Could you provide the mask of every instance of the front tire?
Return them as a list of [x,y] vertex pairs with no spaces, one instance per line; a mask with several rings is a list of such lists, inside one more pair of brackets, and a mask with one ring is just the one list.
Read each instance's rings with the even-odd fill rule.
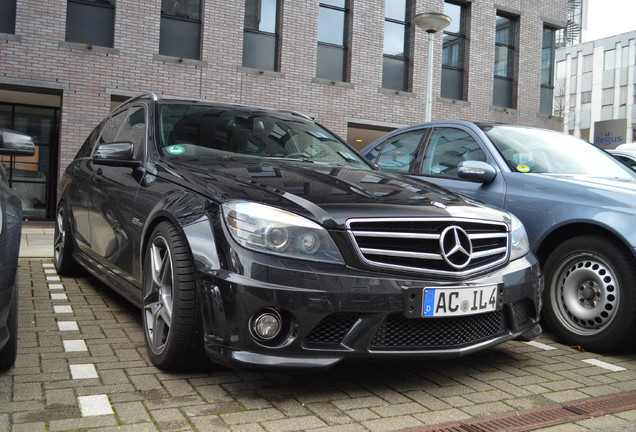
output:
[[18,342],[18,289],[17,276],[16,274],[14,285],[13,294],[9,308],[9,312],[6,325],[9,333],[9,339],[5,345],[0,351],[0,370],[7,370],[13,366],[17,358]]
[[70,222],[66,214],[63,203],[60,203],[56,214],[56,221],[54,235],[54,264],[58,274],[64,276],[73,276],[77,271],[77,266],[72,256],[73,250],[73,244],[71,236]]
[[190,252],[182,235],[170,222],[161,222],[153,231],[146,250],[143,280],[143,306],[142,310],[145,340],[149,356],[153,364],[162,370],[174,370],[183,369],[191,366],[203,357],[203,348],[202,327],[196,290],[195,271]]
[[566,344],[580,346],[587,350],[600,352],[616,350],[629,345],[636,329],[636,267],[634,257],[619,243],[602,236],[585,235],[573,238],[563,243],[552,252],[545,264],[547,288],[544,293],[544,319],[549,328]]

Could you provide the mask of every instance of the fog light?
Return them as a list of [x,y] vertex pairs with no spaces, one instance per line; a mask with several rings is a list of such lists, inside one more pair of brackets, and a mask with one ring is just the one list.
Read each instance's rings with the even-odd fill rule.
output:
[[272,340],[279,334],[282,327],[281,317],[276,313],[269,311],[261,314],[255,317],[252,322],[252,327],[254,335],[258,338],[264,340]]

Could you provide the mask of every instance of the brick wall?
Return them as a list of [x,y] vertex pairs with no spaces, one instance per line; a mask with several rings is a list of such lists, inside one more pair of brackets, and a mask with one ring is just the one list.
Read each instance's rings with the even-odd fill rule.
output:
[[[17,0],[16,38],[0,38],[0,82],[14,80],[53,83],[64,86],[62,102],[60,170],[64,169],[91,130],[109,111],[111,94],[128,95],[145,89],[165,94],[293,109],[308,113],[341,136],[346,136],[347,119],[358,119],[368,123],[412,124],[424,119],[428,35],[414,27],[412,93],[381,92],[384,15],[384,0],[352,0],[351,87],[312,82],[316,68],[316,44],[318,27],[318,1],[283,1],[281,68],[279,74],[253,74],[241,69],[244,4],[242,0],[226,2],[205,1],[202,19],[202,56],[199,62],[178,62],[174,59],[158,58],[161,1],[116,0],[114,50],[87,49],[65,43],[66,0]],[[468,99],[465,103],[439,99],[440,90],[442,38],[440,34],[435,35],[432,117],[499,121],[541,126],[559,129],[557,121],[538,115],[539,101],[542,27],[544,22],[561,23],[566,20],[566,1],[540,0],[529,2],[522,0],[475,0],[470,3],[471,16],[468,40],[470,51],[468,62]],[[492,108],[495,19],[497,9],[519,13],[518,101],[515,111]],[[416,1],[415,12],[443,12],[443,0]]]

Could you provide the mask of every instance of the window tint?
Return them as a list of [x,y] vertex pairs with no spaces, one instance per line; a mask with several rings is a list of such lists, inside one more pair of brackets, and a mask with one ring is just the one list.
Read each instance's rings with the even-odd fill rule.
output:
[[176,104],[169,103],[162,106],[160,115],[162,148],[164,156],[171,158],[206,157],[215,158],[239,157],[260,160],[264,158],[284,158],[300,160],[308,160],[330,164],[369,168],[366,160],[336,136],[312,121],[296,116],[273,112],[249,109],[243,110],[220,106]]
[[67,4],[66,31],[66,41],[83,44],[109,47],[113,48],[114,23],[115,9],[113,0],[69,0]]
[[449,177],[458,177],[458,166],[460,162],[467,160],[482,161],[486,162],[486,155],[476,141],[466,132],[459,129],[451,128],[436,128],[433,132],[427,146],[422,165],[422,174]]
[[122,125],[116,137],[116,142],[131,142],[134,146],[134,154],[136,158],[141,158],[142,150],[145,146],[145,133],[146,129],[145,116],[145,111],[143,107],[140,106],[136,106],[129,109],[126,120]]
[[125,110],[115,115],[110,119],[108,121],[102,130],[97,144],[110,143],[117,142],[117,135],[127,115],[127,111]]
[[85,141],[78,152],[76,158],[89,157],[92,153],[98,134],[102,127],[101,122],[91,133]]
[[419,131],[405,133],[389,139],[385,142],[380,155],[376,162],[378,166],[384,169],[393,171],[408,172],[411,164],[417,152],[418,147],[422,137],[426,130],[417,130]]

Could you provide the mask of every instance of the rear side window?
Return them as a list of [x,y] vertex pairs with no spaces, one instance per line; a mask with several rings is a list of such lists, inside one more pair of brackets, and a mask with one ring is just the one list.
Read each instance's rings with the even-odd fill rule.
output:
[[420,142],[425,130],[419,130],[417,131],[404,133],[391,138],[386,141],[383,146],[380,154],[376,161],[377,165],[386,170],[404,172],[408,172],[417,152]]

